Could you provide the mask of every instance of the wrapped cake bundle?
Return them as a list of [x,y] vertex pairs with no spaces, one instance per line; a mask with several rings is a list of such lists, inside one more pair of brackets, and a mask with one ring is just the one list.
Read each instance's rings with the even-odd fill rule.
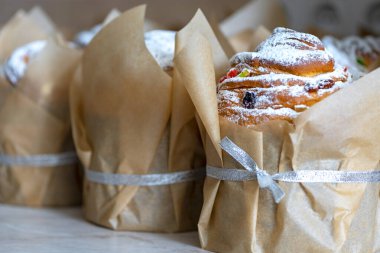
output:
[[42,11],[37,8],[28,13],[19,12],[0,30],[0,62],[1,66],[0,85],[0,202],[7,203],[34,206],[59,206],[79,204],[81,200],[80,183],[76,157],[70,129],[69,103],[68,99],[69,85],[80,56],[79,52],[69,47],[54,31],[54,27]]
[[179,33],[177,44],[182,49],[175,61],[176,71],[180,75],[197,111],[207,159],[207,175],[204,188],[204,203],[198,226],[202,247],[217,252],[376,252],[380,250],[378,209],[380,184],[379,160],[380,156],[380,129],[376,124],[380,119],[379,84],[380,70],[375,70],[353,83],[349,71],[335,62],[331,55],[327,53],[321,41],[314,36],[283,28],[278,28],[252,52],[239,53],[231,59],[229,72],[219,68],[224,65],[216,59],[224,59],[204,36],[194,33],[189,36]]
[[[205,157],[195,115],[194,107],[183,85],[181,76],[176,76],[173,61],[175,53],[175,32],[156,30],[144,33],[145,6],[139,6],[124,13],[103,28],[93,39],[84,52],[81,73],[77,73],[77,78],[71,90],[71,108],[75,143],[80,159],[86,170],[84,193],[84,207],[86,219],[97,224],[117,230],[157,231],[170,232],[192,230],[196,229],[202,203],[202,188],[205,171]],[[202,14],[198,13],[185,29],[189,34],[197,27],[202,27],[205,34],[213,34],[212,30]]]
[[371,36],[362,37],[354,36],[350,36],[340,40],[335,38],[331,36],[326,36],[322,40],[326,48],[334,57],[337,63],[342,65],[347,66],[348,70],[352,73],[353,79],[356,80],[375,69],[380,67],[380,38]]
[[4,64],[15,49],[26,44],[35,40],[41,40],[46,39],[48,35],[54,30],[54,27],[46,15],[41,9],[36,7],[27,13],[22,10],[18,11],[0,30],[0,65],[1,63],[0,72],[0,79],[2,80],[0,83],[2,90],[0,94],[0,105],[5,100],[1,97],[6,95],[4,92],[10,88],[7,82],[4,81],[5,77],[3,71],[4,67],[3,66]]

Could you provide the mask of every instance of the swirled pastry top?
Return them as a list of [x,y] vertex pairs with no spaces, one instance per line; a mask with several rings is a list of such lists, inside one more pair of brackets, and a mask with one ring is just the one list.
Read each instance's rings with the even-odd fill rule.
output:
[[337,65],[331,55],[327,53],[321,41],[316,36],[284,28],[276,28],[270,37],[259,45],[255,52],[246,52],[235,55],[231,60],[231,68],[225,77],[221,78],[218,88],[218,104],[219,114],[240,125],[249,126],[258,124],[269,120],[282,119],[291,122],[302,111],[348,84],[350,80],[350,75],[346,68]]
[[276,28],[268,39],[263,42],[256,48],[256,52],[248,53],[241,53],[236,55],[232,60],[232,65],[234,66],[240,63],[247,63],[254,67],[265,67],[276,68],[277,70],[286,72],[297,75],[309,76],[313,76],[317,74],[332,71],[334,67],[334,60],[331,55],[327,54],[321,41],[316,37],[309,34],[296,32],[290,29],[282,28]]

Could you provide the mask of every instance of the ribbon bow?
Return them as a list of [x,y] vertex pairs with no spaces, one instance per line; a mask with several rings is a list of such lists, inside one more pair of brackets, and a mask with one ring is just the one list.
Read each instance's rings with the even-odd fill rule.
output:
[[264,170],[259,168],[255,161],[251,158],[249,154],[239,147],[234,143],[227,137],[224,137],[220,143],[221,148],[233,158],[238,162],[248,171],[252,173],[257,177],[258,183],[260,188],[266,188],[270,190],[273,196],[276,203],[279,203],[285,195],[284,191],[280,187],[274,180],[271,175],[270,175]]

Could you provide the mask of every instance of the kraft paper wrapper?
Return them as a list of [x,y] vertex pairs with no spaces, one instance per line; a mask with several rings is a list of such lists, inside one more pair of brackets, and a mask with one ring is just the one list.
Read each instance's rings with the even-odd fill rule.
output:
[[[82,66],[82,70],[78,70],[71,92],[71,107],[75,141],[78,154],[85,167],[94,171],[125,174],[168,173],[201,168],[205,166],[205,157],[196,120],[194,107],[182,83],[182,78],[174,72],[172,77],[162,70],[145,46],[144,37],[144,24],[145,6],[139,6],[124,13],[101,30],[85,50]],[[126,230],[168,232],[195,230],[201,209],[203,180],[160,186],[117,186],[100,184],[85,180],[84,195],[84,210],[86,219],[97,224],[116,230]],[[198,13],[186,28],[190,30],[195,26],[203,26],[206,33],[213,33],[202,13]]]
[[266,27],[271,30],[279,26],[286,26],[286,17],[284,5],[281,1],[277,0],[253,0],[248,3],[242,7],[228,18],[221,22],[220,27],[221,31],[229,38],[235,36],[235,35],[247,30],[257,29],[260,25]]
[[259,26],[257,29],[248,29],[241,32],[231,37],[230,38],[229,40],[231,44],[236,51],[237,52],[249,52],[254,51],[259,44],[271,34],[269,30],[263,26]]
[[[49,39],[47,45],[36,58],[31,61],[25,74],[16,87],[10,85],[3,75],[0,80],[0,153],[5,155],[24,156],[61,153],[74,150],[71,138],[68,99],[68,90],[74,69],[79,59],[80,53],[67,47],[64,42],[58,39]],[[34,206],[61,206],[79,204],[81,200],[80,187],[78,175],[78,169],[76,165],[70,165],[54,167],[6,166],[0,164],[0,202],[4,203]],[[44,28],[38,25],[30,18],[21,12],[16,15],[2,30],[0,35],[1,61],[5,61],[16,47],[34,40],[47,39],[48,35],[44,32]]]
[[[184,83],[197,110],[209,165],[230,168],[242,168],[226,154],[221,152],[218,144],[223,137],[227,136],[252,156],[260,167],[271,173],[295,170],[325,169],[334,170],[375,170],[379,168],[380,148],[380,128],[376,125],[380,119],[379,82],[380,70],[376,70],[342,90],[330,96],[301,114],[297,119],[294,126],[282,121],[275,121],[253,128],[245,128],[218,117],[215,79],[220,71],[214,60],[222,58],[204,36],[195,33],[178,41],[182,49],[176,60],[176,69],[184,78]],[[275,204],[269,191],[258,187],[257,181],[240,182],[222,181],[206,177],[204,189],[204,203],[198,227],[202,247],[215,252],[377,252],[380,248],[379,187],[378,183],[371,184],[287,183],[278,183],[287,195],[279,204]]]
[[[248,3],[222,22],[221,21],[220,28],[225,35],[235,51],[238,52],[250,51],[254,50],[259,43],[271,33],[266,29],[268,28],[271,30],[279,26],[286,26],[286,16],[283,3],[282,3],[277,0],[255,0]],[[263,34],[265,37],[259,35]]]
[[55,25],[50,18],[40,6],[34,6],[27,14],[27,16],[31,19],[48,34],[52,34],[53,36],[56,32],[57,34],[57,29],[55,26]]

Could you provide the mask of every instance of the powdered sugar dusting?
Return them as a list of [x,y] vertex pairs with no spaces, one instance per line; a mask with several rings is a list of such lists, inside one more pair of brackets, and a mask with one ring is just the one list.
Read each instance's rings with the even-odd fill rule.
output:
[[275,119],[283,119],[290,118],[292,119],[297,117],[299,113],[298,113],[293,110],[289,108],[282,108],[278,109],[268,108],[264,110],[256,109],[248,109],[241,107],[237,108],[235,108],[234,113],[228,117],[228,120],[241,125],[248,125],[247,123],[249,122],[253,114],[254,116],[262,122],[263,122]]
[[293,85],[301,85],[307,83],[311,85],[316,86],[323,80],[346,80],[350,81],[350,76],[348,72],[346,72],[344,68],[338,65],[337,65],[333,72],[324,73],[312,77],[302,76],[297,76],[292,74],[280,73],[272,73],[255,76],[243,77],[235,77],[227,79],[218,85],[218,89],[230,89],[230,84],[234,84],[232,88],[239,88],[243,85],[247,83],[258,83],[262,85],[262,87],[270,87],[282,85],[292,86]]
[[163,30],[154,30],[145,33],[145,43],[148,49],[152,55],[156,60],[161,67],[165,70],[170,70],[173,66],[173,62],[175,47],[175,32],[171,31]]
[[323,51],[313,51],[313,52],[302,50],[293,49],[288,46],[282,46],[281,53],[280,57],[277,51],[277,53],[272,50],[266,50],[262,51],[261,57],[265,58],[266,60],[276,62],[282,65],[292,66],[299,65],[300,62],[315,61],[321,61],[326,63],[331,61],[331,57]]
[[[262,51],[268,48],[278,47],[283,45],[288,46],[289,44],[290,39],[294,49],[323,50],[323,45],[319,39],[315,36],[310,34],[305,33],[297,32],[291,29],[280,27],[274,29],[270,37],[266,40],[259,44],[255,51]],[[305,45],[304,41],[308,41],[307,45]]]
[[92,40],[102,28],[103,26],[102,24],[98,24],[89,30],[87,30],[80,32],[76,35],[74,39],[74,43],[78,45],[80,47],[86,47]]
[[21,80],[25,73],[29,64],[43,49],[46,46],[47,42],[42,40],[31,42],[25,45],[20,47],[15,50],[7,61],[4,67],[4,72],[8,80],[10,81],[12,85],[16,85]]
[[309,34],[296,32],[290,29],[282,28],[276,28],[270,37],[259,45],[254,52],[249,52],[239,53],[232,58],[231,65],[236,65],[245,61],[245,63],[258,61],[260,64],[265,63],[270,63],[271,65],[275,65],[285,67],[289,69],[295,66],[302,66],[310,64],[319,64],[316,66],[317,72],[323,72],[318,70],[319,66],[328,64],[332,66],[334,62],[331,55],[327,54],[321,41],[316,37]]

